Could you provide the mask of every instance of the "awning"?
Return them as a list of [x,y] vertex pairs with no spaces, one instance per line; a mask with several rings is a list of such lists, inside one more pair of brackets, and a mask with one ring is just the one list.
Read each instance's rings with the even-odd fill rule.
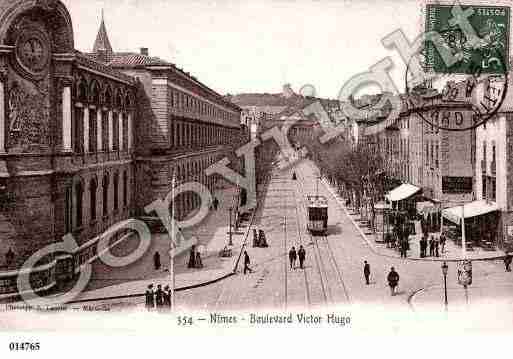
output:
[[417,202],[416,206],[417,210],[417,212],[426,214],[435,213],[439,211],[439,206],[434,204],[434,203],[427,201],[423,201],[425,202]]
[[[474,217],[489,213],[498,210],[498,206],[494,203],[483,200],[466,203],[463,207],[463,211],[465,219]],[[462,216],[462,206],[457,206],[442,210],[443,217],[447,219],[456,224],[460,224]]]
[[390,204],[382,202],[379,202],[374,205],[374,209],[379,210],[390,210],[392,208]]
[[403,184],[398,187],[392,190],[385,196],[388,201],[395,202],[406,199],[412,196],[421,190],[421,189],[413,185],[409,184]]

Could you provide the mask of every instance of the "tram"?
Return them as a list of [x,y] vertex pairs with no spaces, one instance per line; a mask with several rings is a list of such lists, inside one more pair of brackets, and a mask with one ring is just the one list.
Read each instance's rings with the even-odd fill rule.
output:
[[307,196],[307,204],[308,218],[307,229],[313,234],[319,234],[326,235],[327,231],[328,215],[328,202],[326,197],[317,195],[318,196]]

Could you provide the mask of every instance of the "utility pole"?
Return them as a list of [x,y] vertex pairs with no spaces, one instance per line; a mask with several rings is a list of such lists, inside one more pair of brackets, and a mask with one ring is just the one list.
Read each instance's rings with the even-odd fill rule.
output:
[[174,246],[176,246],[175,236],[174,219],[176,217],[175,212],[175,194],[176,178],[175,173],[173,173],[172,184],[172,203],[171,226],[171,239],[170,243],[171,247],[170,254],[170,265],[171,287],[171,293],[170,297],[171,307],[173,311],[175,308],[175,281],[174,258]]

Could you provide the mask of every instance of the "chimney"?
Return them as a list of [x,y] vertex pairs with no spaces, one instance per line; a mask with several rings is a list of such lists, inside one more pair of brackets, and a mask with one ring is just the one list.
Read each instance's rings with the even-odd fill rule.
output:
[[149,56],[149,49],[145,47],[141,47],[140,50],[140,54],[145,56]]

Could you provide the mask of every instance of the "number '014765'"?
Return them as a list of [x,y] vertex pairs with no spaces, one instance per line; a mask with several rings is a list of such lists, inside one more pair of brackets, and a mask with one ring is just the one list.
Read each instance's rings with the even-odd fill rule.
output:
[[40,349],[40,343],[38,342],[10,342],[9,347],[10,351],[39,351]]

